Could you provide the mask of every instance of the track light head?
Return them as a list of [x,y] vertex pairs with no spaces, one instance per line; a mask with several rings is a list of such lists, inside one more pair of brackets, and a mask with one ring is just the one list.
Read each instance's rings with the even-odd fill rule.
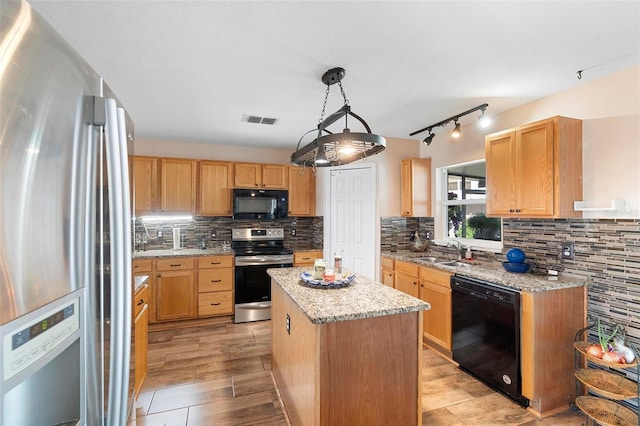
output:
[[460,125],[458,121],[456,119],[455,121],[455,126],[452,132],[451,133],[451,137],[456,139],[460,137],[461,133],[460,129]]
[[431,132],[431,129],[429,129],[429,135],[422,141],[428,146],[429,146],[433,140],[435,136],[436,135]]
[[478,117],[478,121],[481,128],[485,128],[489,127],[491,123],[491,119],[489,116],[485,116],[485,109],[487,108],[482,108],[481,113],[482,114]]

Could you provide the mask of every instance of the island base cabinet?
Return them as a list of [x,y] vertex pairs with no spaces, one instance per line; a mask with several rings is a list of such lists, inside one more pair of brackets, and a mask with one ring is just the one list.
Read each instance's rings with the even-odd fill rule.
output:
[[421,425],[421,360],[422,312],[414,312],[321,324],[312,324],[277,283],[272,283],[272,373],[292,425],[332,426],[337,425]]

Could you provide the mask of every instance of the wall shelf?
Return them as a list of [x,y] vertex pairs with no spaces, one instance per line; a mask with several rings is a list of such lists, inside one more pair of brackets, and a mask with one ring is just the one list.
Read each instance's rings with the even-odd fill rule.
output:
[[610,207],[587,207],[587,203],[584,201],[574,201],[574,210],[577,211],[623,211],[624,209],[625,203],[624,199],[613,199]]

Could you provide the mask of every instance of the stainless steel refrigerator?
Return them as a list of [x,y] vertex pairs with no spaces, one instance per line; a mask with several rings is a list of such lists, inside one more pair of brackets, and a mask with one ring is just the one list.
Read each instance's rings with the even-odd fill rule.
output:
[[132,122],[119,102],[97,73],[24,1],[2,0],[0,4],[0,414],[0,425],[125,425],[133,403],[131,376],[131,207],[128,172],[128,155],[132,153],[133,135]]

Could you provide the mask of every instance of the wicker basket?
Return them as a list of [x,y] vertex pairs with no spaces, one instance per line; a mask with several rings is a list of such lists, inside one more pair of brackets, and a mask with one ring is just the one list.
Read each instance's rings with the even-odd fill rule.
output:
[[585,356],[587,360],[599,365],[616,368],[622,368],[635,367],[637,364],[637,358],[634,362],[626,364],[618,363],[611,363],[595,357],[587,353],[587,348],[590,343],[582,341],[575,341],[574,346],[577,350]]
[[582,382],[586,386],[594,392],[609,399],[620,400],[638,397],[638,388],[636,383],[622,376],[606,371],[595,369],[578,369],[575,373],[576,378]]
[[576,404],[585,414],[598,423],[602,425],[619,426],[637,426],[638,422],[638,416],[633,411],[614,402],[596,397],[584,396],[580,396],[575,399]]

